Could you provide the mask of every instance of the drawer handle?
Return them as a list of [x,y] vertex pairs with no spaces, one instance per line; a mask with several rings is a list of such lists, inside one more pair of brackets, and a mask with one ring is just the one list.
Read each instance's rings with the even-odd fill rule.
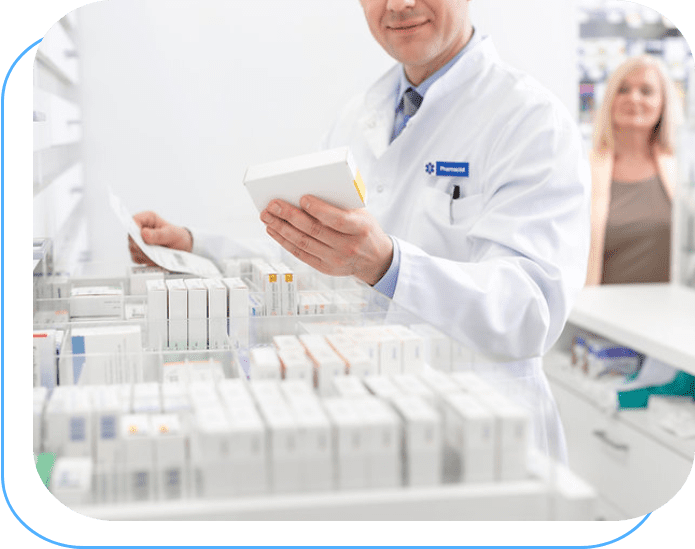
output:
[[625,444],[615,442],[609,438],[605,430],[594,430],[592,434],[613,448],[617,450],[623,451],[627,452],[629,450],[629,446]]

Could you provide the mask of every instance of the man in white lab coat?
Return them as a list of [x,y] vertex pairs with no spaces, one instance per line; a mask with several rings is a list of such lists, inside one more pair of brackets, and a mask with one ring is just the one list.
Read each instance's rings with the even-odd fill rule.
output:
[[[325,147],[350,146],[368,189],[367,209],[343,211],[312,197],[303,197],[300,210],[282,201],[272,201],[260,216],[270,236],[299,259],[327,274],[356,276],[475,351],[507,361],[505,370],[517,377],[528,401],[550,403],[535,410],[538,439],[550,439],[550,452],[564,458],[563,436],[552,402],[541,368],[541,357],[558,338],[584,280],[588,255],[590,179],[576,125],[559,101],[530,78],[500,62],[490,38],[481,36],[472,28],[468,0],[360,0],[372,35],[398,63],[372,87],[345,107],[326,139]],[[159,243],[157,231],[172,230],[190,247],[189,235],[143,217],[137,221],[155,231],[142,230],[145,242]]]

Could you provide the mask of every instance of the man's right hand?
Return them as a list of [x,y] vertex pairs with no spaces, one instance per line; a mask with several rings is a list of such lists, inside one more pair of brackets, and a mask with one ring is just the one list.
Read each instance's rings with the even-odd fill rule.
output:
[[[159,245],[188,252],[192,251],[193,242],[191,234],[186,228],[169,223],[154,212],[150,211],[146,211],[135,214],[133,218],[136,223],[141,230],[141,237],[146,244],[153,245]],[[154,265],[154,263],[145,255],[137,244],[129,236],[129,249],[132,260],[136,263]]]

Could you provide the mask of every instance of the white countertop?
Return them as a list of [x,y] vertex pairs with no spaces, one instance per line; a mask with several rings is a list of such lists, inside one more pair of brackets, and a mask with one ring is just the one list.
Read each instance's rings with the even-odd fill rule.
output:
[[570,323],[585,329],[695,375],[695,290],[674,284],[627,284],[623,285],[606,285],[586,287],[582,291],[569,318]]

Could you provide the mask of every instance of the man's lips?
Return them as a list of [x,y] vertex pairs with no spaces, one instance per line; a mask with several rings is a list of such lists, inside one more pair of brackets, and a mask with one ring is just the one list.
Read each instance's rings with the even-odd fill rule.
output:
[[386,27],[390,30],[401,31],[406,31],[414,29],[424,25],[429,22],[425,19],[424,21],[414,22],[401,23],[389,25]]

